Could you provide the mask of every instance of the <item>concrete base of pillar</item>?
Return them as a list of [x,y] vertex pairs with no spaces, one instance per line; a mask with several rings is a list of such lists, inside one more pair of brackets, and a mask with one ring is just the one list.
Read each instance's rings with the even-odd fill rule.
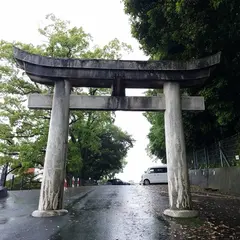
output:
[[167,209],[164,211],[164,215],[169,216],[175,218],[193,218],[197,217],[199,213],[197,212],[199,211],[193,210],[175,210]]
[[35,217],[47,217],[62,216],[67,214],[68,212],[68,211],[64,209],[59,209],[61,210],[37,210],[32,213],[32,216]]

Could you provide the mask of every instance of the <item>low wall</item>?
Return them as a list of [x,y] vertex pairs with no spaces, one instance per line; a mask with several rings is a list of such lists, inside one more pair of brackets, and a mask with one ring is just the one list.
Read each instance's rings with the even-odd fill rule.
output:
[[223,192],[236,194],[240,194],[240,167],[228,167],[224,168],[202,169],[193,170],[189,170],[189,174],[190,182],[192,185],[196,185],[200,186],[204,188],[208,188],[217,189]]

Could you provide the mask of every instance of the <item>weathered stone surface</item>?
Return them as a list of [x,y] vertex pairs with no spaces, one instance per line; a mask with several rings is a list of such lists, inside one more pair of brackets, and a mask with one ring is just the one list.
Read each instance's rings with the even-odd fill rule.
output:
[[70,84],[66,81],[57,81],[54,90],[53,105],[51,113],[51,117],[49,131],[47,147],[44,165],[43,180],[42,180],[40,196],[38,211],[33,213],[33,216],[44,214],[57,214],[56,210],[61,210],[60,212],[67,212],[61,208],[63,208],[63,197],[65,172],[66,158],[68,138],[69,114]]
[[120,78],[116,78],[115,81],[112,82],[112,92],[111,96],[116,96],[120,97],[121,95],[121,97],[126,96],[125,89],[125,81]]
[[164,215],[169,216],[175,218],[194,218],[198,216],[199,215],[198,211],[194,210],[177,210],[167,209],[164,211]]
[[47,211],[41,210],[37,210],[32,213],[32,216],[35,217],[47,217],[62,216],[67,214],[68,212],[68,211],[64,209],[59,209],[61,210],[45,210]]
[[[178,81],[182,87],[188,87],[201,84],[210,76],[210,71],[220,60],[220,53],[214,55],[207,58],[186,62],[164,61],[134,61],[112,60],[98,60],[94,59],[90,60],[80,59],[66,59],[45,57],[28,53],[17,48],[14,48],[14,55],[20,67],[26,71],[31,80],[44,84],[48,84],[53,85],[55,80],[68,79],[72,86],[85,87],[109,88],[118,85],[114,83],[121,80],[121,85],[125,88],[152,88],[159,89],[165,82]],[[124,89],[118,89],[122,95]]]
[[[109,111],[117,110],[132,111],[165,111],[165,99],[164,95],[157,97],[118,97],[96,96],[90,96],[70,95],[70,110],[80,110],[78,109],[86,110],[100,110]],[[28,98],[28,107],[31,109],[52,109],[52,95],[31,94]],[[201,111],[205,109],[203,97],[194,97],[182,96],[181,100],[181,104],[182,110]]]
[[39,65],[44,66],[60,68],[77,68],[92,69],[94,68],[103,70],[114,69],[119,69],[130,70],[134,69],[139,71],[144,70],[148,71],[161,70],[196,70],[209,67],[217,64],[220,60],[220,53],[205,58],[193,60],[187,62],[179,61],[170,61],[166,60],[158,61],[140,61],[118,60],[82,59],[55,58],[41,56],[35,54],[31,54],[18,48],[14,47],[14,56],[17,60],[21,60],[27,63],[31,63],[35,65]]
[[188,173],[186,158],[186,153],[184,135],[182,119],[181,107],[180,102],[180,87],[178,83],[166,83],[164,86],[164,92],[166,99],[165,122],[165,132],[166,152],[168,168],[168,180],[169,198],[170,210],[191,210],[192,208],[189,180]]

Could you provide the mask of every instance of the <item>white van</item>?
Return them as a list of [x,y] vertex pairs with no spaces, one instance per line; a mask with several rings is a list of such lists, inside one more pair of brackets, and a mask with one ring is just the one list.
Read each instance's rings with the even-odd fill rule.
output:
[[167,166],[155,166],[147,169],[141,177],[141,183],[144,185],[148,185],[152,183],[168,183],[167,174]]

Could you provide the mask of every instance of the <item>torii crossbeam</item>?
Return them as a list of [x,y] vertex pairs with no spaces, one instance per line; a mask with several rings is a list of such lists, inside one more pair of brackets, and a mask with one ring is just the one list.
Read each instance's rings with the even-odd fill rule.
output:
[[[165,61],[134,61],[83,59],[70,59],[45,57],[28,53],[14,47],[14,56],[20,67],[25,71],[32,81],[47,85],[54,85],[54,95],[29,95],[29,108],[38,109],[52,109],[47,147],[44,165],[44,171],[38,210],[31,213],[35,217],[40,217],[62,215],[68,211],[63,209],[63,192],[67,151],[69,114],[69,110],[109,110],[138,111],[165,111],[165,135],[168,170],[169,208],[163,213],[172,217],[197,217],[197,212],[192,209],[186,155],[182,118],[182,110],[188,110],[195,111],[204,110],[204,98],[198,97],[180,96],[180,88],[187,88],[203,84],[205,80],[209,78],[211,71],[220,61],[220,53],[206,58],[187,62]],[[112,88],[112,96],[82,96],[69,94],[72,87]],[[156,97],[125,97],[125,88],[141,88],[158,89],[163,88],[164,95]]]

